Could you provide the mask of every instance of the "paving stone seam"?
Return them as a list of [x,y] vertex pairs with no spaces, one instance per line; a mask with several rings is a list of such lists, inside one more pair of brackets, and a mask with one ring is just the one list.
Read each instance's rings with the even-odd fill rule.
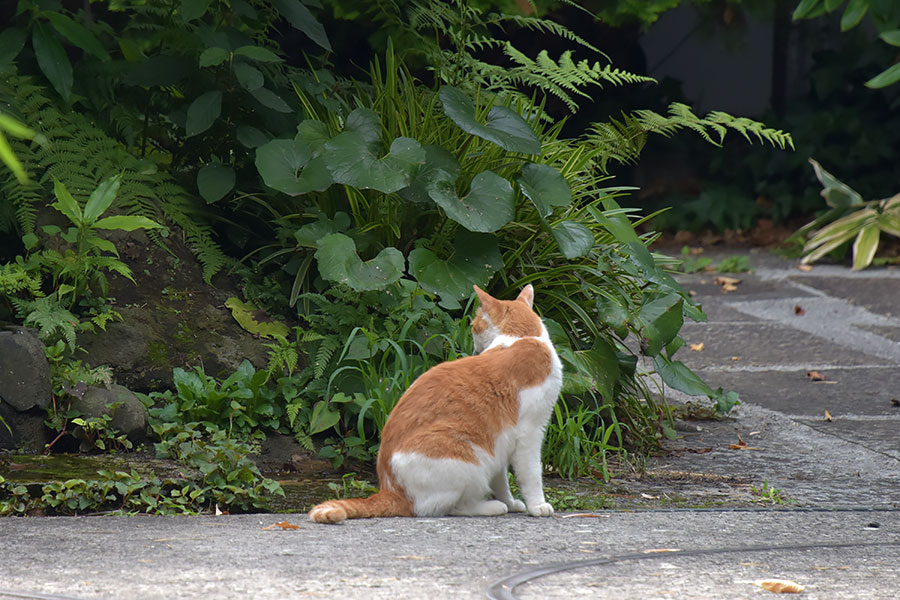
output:
[[[900,421],[900,414],[894,415],[870,415],[848,414],[840,414],[836,415],[832,415],[832,422],[845,421],[859,421],[863,422],[870,421]],[[820,422],[825,420],[821,416],[815,415],[796,415],[784,414],[784,416],[790,419],[796,420]]]
[[815,280],[816,279],[856,279],[871,280],[900,279],[900,270],[892,269],[885,269],[869,271],[854,271],[842,266],[823,265],[814,267],[809,271],[802,271],[798,269],[771,268],[763,267],[755,269],[751,272],[762,281],[783,281],[798,278]]
[[898,369],[896,364],[837,365],[832,364],[800,364],[778,365],[774,364],[752,365],[707,365],[692,367],[692,371],[735,372],[748,372],[752,373],[763,372],[794,372],[804,374],[811,371],[846,371],[880,369]]

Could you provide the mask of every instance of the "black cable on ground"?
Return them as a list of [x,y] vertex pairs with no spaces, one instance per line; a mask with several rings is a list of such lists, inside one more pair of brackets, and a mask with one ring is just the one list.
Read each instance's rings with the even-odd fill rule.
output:
[[681,550],[659,553],[640,553],[580,561],[573,561],[540,567],[519,573],[499,580],[488,588],[487,597],[492,600],[517,600],[513,592],[517,586],[544,576],[575,569],[612,564],[626,561],[651,560],[662,558],[670,559],[682,556],[696,556],[742,552],[797,551],[816,549],[892,546],[900,546],[900,541],[892,542],[844,543],[832,543],[826,542],[790,545],[767,545],[717,548],[694,550]]
[[48,594],[35,592],[25,592],[0,589],[0,599],[6,598],[10,598],[30,600],[84,600],[84,599],[68,596],[52,594]]

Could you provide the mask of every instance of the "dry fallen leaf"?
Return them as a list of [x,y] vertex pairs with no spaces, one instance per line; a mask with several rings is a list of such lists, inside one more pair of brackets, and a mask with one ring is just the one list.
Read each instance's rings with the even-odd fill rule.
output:
[[795,305],[794,309],[793,310],[795,315],[799,316],[803,316],[806,312],[804,308],[803,308],[799,305]]
[[806,264],[802,264],[795,267],[799,270],[804,272],[808,272],[812,270],[814,266]]
[[732,359],[730,360],[735,361],[739,361],[741,360],[739,356],[734,356],[730,358]]
[[714,278],[713,282],[718,285],[727,285],[725,284],[736,285],[741,283],[741,279],[725,276],[718,275]]
[[808,371],[807,376],[809,380],[814,382],[819,381],[826,381],[826,376],[817,371]]
[[694,344],[690,344],[689,347],[691,351],[701,352],[704,348],[704,342]]
[[713,279],[713,281],[716,285],[720,285],[723,293],[733,292],[737,290],[737,285],[742,281],[736,278],[723,276],[718,276]]
[[728,448],[735,450],[761,450],[761,448],[753,447],[749,446],[741,437],[738,433],[738,442],[729,445]]
[[681,552],[681,549],[675,548],[657,548],[655,549],[647,549],[643,551],[644,554],[663,553],[670,553]]
[[755,584],[773,593],[799,593],[804,590],[804,586],[793,581],[785,580],[758,580]]
[[825,413],[825,420],[829,422],[833,421],[833,418],[829,411],[826,408]]
[[641,493],[641,497],[645,499],[657,499],[661,498],[659,496],[655,496],[644,493]]
[[268,526],[261,528],[264,530],[269,530],[274,529],[277,527],[283,530],[297,530],[301,528],[300,526],[291,523],[286,521],[279,521],[281,522],[276,522]]

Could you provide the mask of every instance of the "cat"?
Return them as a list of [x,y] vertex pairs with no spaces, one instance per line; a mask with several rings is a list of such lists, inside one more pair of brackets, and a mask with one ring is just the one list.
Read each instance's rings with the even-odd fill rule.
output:
[[[554,508],[545,500],[542,484],[541,448],[545,429],[562,385],[562,366],[545,327],[533,309],[534,289],[529,283],[513,301],[502,301],[473,286],[481,304],[472,323],[475,355],[436,365],[419,377],[401,397],[384,426],[377,463],[380,490],[369,498],[326,501],[310,509],[309,520],[333,524],[351,518],[402,516],[492,516],[525,511],[534,516],[550,516]],[[512,497],[507,470],[511,464],[525,502]]]

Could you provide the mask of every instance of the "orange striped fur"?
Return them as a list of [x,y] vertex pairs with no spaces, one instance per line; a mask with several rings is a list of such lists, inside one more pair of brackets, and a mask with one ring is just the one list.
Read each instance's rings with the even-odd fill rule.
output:
[[[377,464],[380,491],[367,499],[335,500],[316,505],[308,514],[311,521],[333,523],[352,518],[396,516],[497,515],[512,511],[527,511],[534,516],[546,516],[554,512],[543,496],[540,455],[544,431],[561,386],[562,367],[543,324],[532,308],[534,291],[528,284],[514,301],[501,301],[474,287],[481,304],[471,326],[477,354],[437,365],[418,378],[399,400],[383,429]],[[507,468],[512,465],[525,501],[514,499],[509,490]]]

